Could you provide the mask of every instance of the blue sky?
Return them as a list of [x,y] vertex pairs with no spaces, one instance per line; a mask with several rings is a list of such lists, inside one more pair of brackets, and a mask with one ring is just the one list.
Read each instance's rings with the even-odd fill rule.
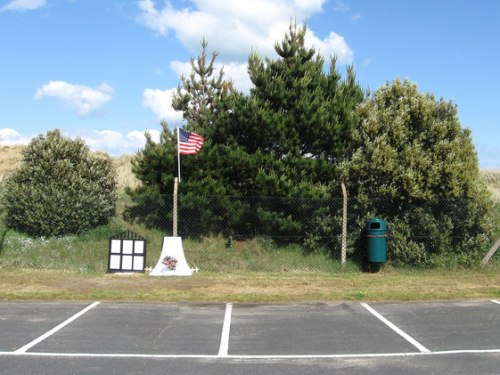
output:
[[423,91],[452,101],[457,105],[462,126],[470,129],[477,148],[481,168],[500,169],[500,21],[500,0],[438,0],[254,0],[242,1],[220,0],[0,0],[0,144],[27,143],[34,136],[58,127],[66,136],[83,138],[91,147],[116,155],[135,152],[144,144],[143,134],[146,129],[158,135],[160,119],[165,118],[171,127],[182,124],[181,115],[170,108],[170,93],[178,85],[180,75],[189,73],[189,58],[199,55],[201,38],[206,37],[210,49],[219,51],[218,62],[241,91],[249,91],[250,84],[246,71],[247,56],[253,49],[263,56],[274,57],[273,44],[282,37],[291,19],[308,22],[308,43],[315,45],[323,56],[337,55],[343,72],[346,64],[353,64],[360,84],[372,90],[397,78],[412,80]]

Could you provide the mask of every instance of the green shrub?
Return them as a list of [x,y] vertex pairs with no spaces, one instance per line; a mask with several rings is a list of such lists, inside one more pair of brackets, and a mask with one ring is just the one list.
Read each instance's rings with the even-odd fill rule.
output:
[[35,237],[61,236],[71,234],[77,234],[107,223],[115,213],[116,199],[116,179],[111,159],[108,156],[93,154],[81,139],[73,140],[62,137],[59,129],[33,139],[23,153],[24,159],[19,169],[10,176],[5,184],[4,199],[7,226]]
[[[484,250],[492,240],[493,221],[492,208],[493,202],[480,176],[477,156],[470,130],[463,128],[459,120],[456,105],[443,99],[437,100],[431,93],[420,93],[416,85],[408,81],[397,80],[380,88],[358,108],[360,122],[353,134],[355,150],[348,161],[341,165],[350,196],[358,198],[359,217],[364,212],[372,212],[377,216],[386,219],[392,226],[390,243],[388,249],[390,259],[396,263],[423,264],[453,254],[458,264],[471,264],[476,258],[476,252]],[[386,200],[386,204],[381,205],[380,200]]]

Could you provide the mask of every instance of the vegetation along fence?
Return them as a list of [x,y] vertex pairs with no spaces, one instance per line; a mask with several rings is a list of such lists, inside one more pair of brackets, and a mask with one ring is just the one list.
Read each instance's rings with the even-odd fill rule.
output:
[[[441,201],[423,204],[380,200],[348,199],[347,206],[346,267],[341,267],[343,199],[209,196],[178,195],[178,235],[182,237],[189,266],[199,268],[201,272],[236,272],[240,271],[279,272],[330,272],[348,268],[362,268],[365,263],[366,245],[365,223],[368,218],[379,217],[385,219],[388,225],[387,260],[395,265],[464,267],[477,266],[498,234],[493,231],[498,228],[500,207],[495,205],[491,223],[491,235],[485,235],[484,230],[468,219],[470,210],[476,209],[471,202],[464,200]],[[5,211],[0,216],[0,267],[55,268],[77,270],[85,272],[106,272],[109,238],[128,229],[146,238],[148,242],[147,267],[154,267],[160,254],[163,237],[173,235],[173,198],[169,195],[130,197],[124,194],[118,201],[115,217],[107,224],[77,235],[54,238],[33,238],[9,228],[5,222]],[[488,263],[495,265],[500,264],[498,252]]]

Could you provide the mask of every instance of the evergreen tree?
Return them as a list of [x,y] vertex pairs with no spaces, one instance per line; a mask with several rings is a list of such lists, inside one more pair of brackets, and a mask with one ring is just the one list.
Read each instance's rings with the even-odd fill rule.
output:
[[[243,195],[325,197],[326,186],[337,178],[336,166],[347,154],[351,147],[351,133],[357,121],[356,106],[364,99],[363,91],[355,81],[354,71],[351,66],[344,81],[336,69],[336,60],[332,58],[328,75],[323,71],[324,60],[314,49],[305,46],[306,27],[292,23],[283,40],[274,46],[279,57],[275,61],[268,58],[262,61],[256,53],[251,54],[249,60],[249,74],[254,85],[248,97],[233,97],[232,110],[219,119],[209,137],[216,144],[225,144],[227,153],[219,152],[223,165],[237,163],[238,168],[227,168],[232,175],[224,179]],[[237,174],[241,169],[244,179],[238,179]]]
[[336,58],[331,60],[329,74],[323,71],[324,59],[311,48],[305,46],[306,27],[292,24],[281,43],[276,43],[275,48],[279,58],[275,60],[267,59],[263,62],[254,52],[249,59],[250,76],[255,86],[252,90],[251,96],[261,110],[259,114],[262,130],[269,134],[269,147],[279,156],[300,156],[307,159],[322,157],[330,161],[337,161],[343,158],[350,149],[350,135],[357,121],[355,108],[364,99],[363,91],[355,82],[354,69],[350,67],[347,73],[347,78],[344,82],[336,69]]
[[134,204],[127,207],[124,213],[125,218],[130,221],[137,220],[141,221],[150,226],[165,229],[171,229],[172,211],[172,201],[171,196],[174,186],[174,178],[176,177],[177,155],[177,141],[174,132],[169,129],[165,120],[161,122],[162,130],[159,143],[154,142],[148,132],[145,133],[146,138],[146,142],[143,148],[136,154],[132,160],[132,171],[141,183],[139,186],[134,189],[127,188],[126,192],[131,197]]
[[[161,123],[162,130],[160,134],[160,139],[159,143],[154,143],[149,132],[145,132],[146,142],[142,150],[139,151],[132,160],[132,171],[141,184],[134,193],[147,195],[156,194],[171,194],[173,190],[174,179],[176,175],[177,161],[177,143],[176,136],[173,131],[168,128],[167,122],[163,120]],[[132,193],[129,188],[129,193]]]
[[213,125],[222,110],[223,101],[234,91],[233,89],[232,82],[224,80],[224,72],[222,68],[216,75],[215,61],[218,54],[215,50],[207,63],[207,51],[208,43],[204,38],[201,43],[202,51],[197,59],[191,58],[190,62],[192,71],[189,77],[182,76],[181,81],[173,98],[172,105],[174,109],[183,113],[183,117],[187,122],[188,129],[202,134],[209,127]]
[[[274,207],[269,207],[269,201],[249,204],[246,198],[231,206],[222,203],[208,209],[206,198],[198,201],[196,197],[209,195],[251,197],[293,197],[326,198],[331,194],[328,187],[337,177],[337,166],[351,148],[351,133],[357,120],[355,108],[363,99],[363,91],[356,83],[353,69],[349,67],[345,81],[338,72],[333,58],[328,73],[324,71],[324,59],[312,49],[305,46],[306,26],[291,25],[283,40],[275,45],[279,58],[261,60],[255,53],[249,56],[249,73],[254,86],[248,96],[237,92],[222,77],[223,72],[214,77],[215,52],[207,65],[206,52],[207,41],[202,41],[202,52],[198,60],[192,60],[193,71],[189,79],[183,78],[174,101],[174,108],[182,110],[189,129],[205,137],[205,143],[198,155],[182,157],[182,181],[179,192],[190,196],[188,204],[192,209],[191,216],[204,217],[202,210],[206,207],[206,220],[198,221],[207,225],[216,220],[223,220],[222,229],[247,228],[251,233],[260,227],[275,228],[276,234],[285,236],[312,228],[315,208],[309,204],[275,202]],[[170,155],[170,151],[159,151],[157,146],[170,150],[172,143],[163,145],[147,144],[137,157],[145,162],[137,164],[136,174],[144,183],[162,187],[157,192],[171,192],[163,183],[176,175],[177,171],[172,163],[165,163],[163,169],[153,170],[161,155]],[[245,224],[236,220],[245,210],[253,219]],[[151,157],[153,167],[146,167]],[[161,177],[169,173],[172,177]]]

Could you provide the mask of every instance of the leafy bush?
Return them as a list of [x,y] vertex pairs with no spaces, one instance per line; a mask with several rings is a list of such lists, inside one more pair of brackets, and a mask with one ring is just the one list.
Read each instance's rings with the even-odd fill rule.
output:
[[19,169],[10,175],[5,185],[4,199],[7,226],[35,237],[59,236],[80,233],[106,223],[115,214],[116,196],[116,181],[111,159],[106,156],[91,153],[82,140],[73,140],[62,137],[59,129],[33,139],[29,145],[23,152],[24,159]]
[[[360,124],[353,134],[356,149],[349,161],[342,165],[351,195],[358,198],[361,212],[371,212],[393,224],[391,244],[388,248],[390,258],[397,263],[426,264],[432,259],[438,259],[440,254],[454,254],[457,263],[466,265],[474,261],[477,252],[485,248],[491,240],[493,223],[491,207],[493,203],[480,177],[477,156],[469,130],[461,127],[456,105],[442,99],[436,100],[433,95],[420,93],[415,85],[408,81],[402,82],[397,80],[379,89],[364,103],[359,107]],[[386,200],[389,204],[375,205],[374,199]]]

